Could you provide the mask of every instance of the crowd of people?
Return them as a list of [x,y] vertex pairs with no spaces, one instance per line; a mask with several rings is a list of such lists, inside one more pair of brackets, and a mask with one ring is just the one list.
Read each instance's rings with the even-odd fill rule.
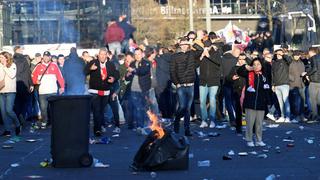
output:
[[21,134],[21,128],[27,120],[34,122],[33,127],[45,129],[51,124],[48,116],[48,97],[55,95],[75,95],[92,94],[93,133],[96,137],[102,136],[108,124],[108,118],[112,118],[111,122],[114,127],[113,133],[121,133],[122,122],[126,121],[126,128],[145,134],[149,121],[146,111],[151,111],[162,121],[172,122],[174,133],[180,133],[180,120],[184,121],[184,135],[191,136],[190,121],[197,119],[201,120],[200,128],[215,128],[216,124],[227,120],[230,126],[235,127],[237,134],[242,134],[242,119],[246,120],[245,138],[249,147],[267,145],[263,142],[262,133],[263,119],[269,119],[278,123],[287,123],[318,122],[319,118],[318,106],[320,102],[320,60],[319,49],[311,46],[306,53],[300,50],[290,50],[286,44],[282,44],[279,48],[274,49],[272,38],[270,32],[261,33],[246,42],[245,46],[238,40],[231,44],[226,44],[224,40],[213,32],[208,33],[204,30],[191,31],[178,39],[176,44],[165,48],[160,45],[151,46],[146,42],[138,46],[133,39],[135,28],[125,21],[126,16],[121,16],[118,22],[114,20],[109,23],[105,33],[105,41],[107,48],[101,48],[97,55],[92,56],[85,50],[79,58],[76,48],[71,48],[69,56],[65,57],[62,55],[54,56],[47,50],[42,55],[37,53],[34,59],[27,58],[20,46],[15,46],[13,55],[7,52],[0,52],[0,101],[1,116],[4,123],[4,131],[1,136],[11,136],[13,123],[16,135]]

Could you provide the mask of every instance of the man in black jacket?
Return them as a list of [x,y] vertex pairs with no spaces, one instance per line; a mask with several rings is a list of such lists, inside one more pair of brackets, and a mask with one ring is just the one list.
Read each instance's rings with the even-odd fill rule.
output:
[[234,107],[236,118],[235,116],[236,122],[236,130],[237,134],[241,134],[242,132],[242,113],[243,111],[242,104],[244,96],[244,88],[246,85],[246,79],[243,77],[239,76],[237,72],[239,68],[240,68],[244,65],[247,64],[247,58],[246,54],[242,53],[241,53],[238,58],[238,61],[236,65],[231,70],[230,74],[225,78],[230,82],[232,82],[233,91],[232,95],[234,98]]
[[179,134],[179,126],[180,118],[184,117],[184,121],[185,135],[188,136],[192,136],[190,129],[190,110],[193,98],[194,92],[194,84],[196,75],[195,72],[198,63],[196,61],[200,56],[202,52],[198,50],[194,51],[190,51],[190,44],[187,38],[183,37],[180,41],[180,45],[181,51],[176,53],[172,56],[172,60],[170,63],[170,76],[174,85],[176,86],[177,90],[178,99],[179,105],[178,111],[177,111],[174,123],[174,131]]
[[276,94],[279,104],[281,112],[281,117],[275,122],[280,123],[290,123],[290,113],[289,92],[290,89],[289,84],[289,66],[292,61],[285,53],[286,52],[282,49],[277,49],[279,50],[275,50],[275,57],[272,64],[272,89]]
[[113,63],[107,60],[107,50],[103,48],[99,50],[98,59],[90,61],[85,67],[84,71],[86,75],[90,75],[89,88],[88,92],[93,95],[92,103],[92,107],[94,119],[94,132],[95,136],[102,136],[101,128],[104,116],[104,111],[105,107],[108,103],[111,88],[113,83],[119,79],[119,74],[115,67]]
[[223,93],[225,100],[225,105],[228,113],[230,125],[234,126],[236,125],[235,118],[235,109],[233,104],[234,100],[233,94],[232,81],[230,83],[227,78],[231,71],[232,67],[234,67],[238,61],[237,59],[240,54],[240,50],[238,47],[234,46],[233,46],[231,51],[229,51],[224,54],[222,58],[222,74],[224,78],[223,85]]
[[144,128],[146,117],[146,101],[145,101],[147,94],[151,88],[151,73],[150,68],[151,68],[150,64],[147,60],[143,59],[143,50],[138,47],[135,51],[135,60],[129,65],[127,76],[126,74],[125,80],[130,82],[128,86],[129,96],[129,101],[131,108],[128,113],[132,113],[131,115],[132,119],[129,119],[128,125],[130,129],[134,128],[134,121],[137,126],[137,132],[145,134]]
[[157,87],[156,91],[159,104],[159,109],[162,115],[162,118],[170,119],[173,118],[174,112],[176,106],[175,105],[176,100],[171,87],[170,71],[169,70],[172,53],[170,53],[167,48],[161,48],[159,51],[159,55],[156,57],[157,67],[156,75],[157,79]]
[[[212,44],[210,40],[204,41],[204,47],[208,49],[208,54],[204,54],[200,59],[200,73],[199,77],[200,81],[200,88],[199,86],[200,94],[200,106],[202,122],[200,128],[208,127],[208,123],[210,123],[210,128],[215,128],[216,100],[216,96],[218,89],[220,85],[221,63],[221,56],[222,54],[220,49],[216,45]],[[207,109],[207,98],[209,95],[209,102],[210,106],[209,113],[209,120],[207,124],[207,120],[208,116]]]
[[318,49],[314,47],[310,47],[308,52],[309,54],[311,65],[311,67],[309,71],[308,70],[306,76],[308,77],[310,81],[309,90],[310,99],[312,112],[312,116],[310,120],[313,121],[319,120],[318,110],[317,106],[320,105],[320,55],[316,53],[318,53]]
[[16,76],[17,82],[17,92],[15,100],[15,106],[14,108],[17,115],[21,123],[23,124],[26,118],[27,114],[28,105],[32,104],[31,103],[31,93],[33,90],[33,84],[31,78],[31,72],[30,67],[25,57],[22,53],[23,50],[21,46],[18,46],[14,47],[14,53],[15,53],[13,57],[15,63],[17,67],[17,72]]

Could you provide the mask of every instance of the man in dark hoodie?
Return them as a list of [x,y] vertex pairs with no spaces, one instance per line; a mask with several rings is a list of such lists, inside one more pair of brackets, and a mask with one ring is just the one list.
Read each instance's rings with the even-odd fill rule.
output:
[[275,50],[275,56],[272,65],[272,89],[276,94],[279,104],[281,112],[281,117],[275,122],[281,123],[285,122],[286,123],[290,123],[290,113],[289,92],[290,89],[289,84],[289,67],[292,60],[288,56],[284,54],[284,50],[282,49],[279,49]]
[[226,107],[229,117],[229,121],[232,126],[234,126],[236,125],[235,118],[235,109],[233,105],[234,100],[233,93],[233,82],[228,81],[228,79],[226,78],[230,73],[232,68],[236,65],[238,61],[237,59],[240,54],[240,50],[238,47],[234,46],[233,46],[231,51],[229,51],[224,54],[222,58],[222,74],[224,78],[223,85],[223,92],[225,100]]
[[162,118],[166,118],[170,119],[173,118],[175,107],[175,97],[172,91],[171,85],[170,74],[169,67],[170,69],[170,63],[171,57],[172,55],[167,48],[160,48],[158,56],[156,57],[157,67],[156,75],[157,81],[157,87],[156,92],[159,104],[159,109],[162,115]]
[[128,20],[126,15],[121,15],[120,17],[119,15],[119,20],[118,24],[122,29],[124,31],[124,35],[125,35],[123,40],[121,44],[121,49],[122,53],[127,53],[129,50],[129,43],[128,43],[130,38],[133,38],[133,34],[136,30],[136,29],[133,25],[129,24],[127,20]]
[[[208,49],[208,53],[203,55],[200,59],[200,73],[199,77],[200,81],[200,106],[202,122],[200,128],[208,127],[213,128],[215,127],[216,113],[216,96],[218,89],[220,85],[221,65],[221,57],[222,51],[209,40],[204,42],[204,47]],[[209,109],[209,117],[207,110],[207,98],[209,97],[210,108]],[[208,117],[208,122],[207,120]]]
[[17,82],[17,92],[15,100],[15,106],[14,108],[17,115],[21,123],[23,124],[27,116],[27,112],[28,106],[31,102],[31,93],[33,90],[33,84],[31,78],[31,72],[30,67],[27,61],[27,60],[23,54],[23,50],[21,46],[17,46],[15,47],[14,48],[14,54],[13,59],[14,57],[14,63],[16,64],[17,68],[17,72],[16,76]]
[[239,76],[237,72],[240,67],[246,64],[247,64],[247,58],[246,54],[242,53],[241,53],[238,58],[238,61],[236,65],[231,70],[230,74],[225,78],[229,81],[227,82],[232,82],[233,87],[233,91],[234,103],[236,118],[236,130],[237,134],[241,134],[242,132],[242,118],[243,106],[244,90],[243,88],[245,87],[246,83],[245,77]]
[[64,73],[65,85],[65,94],[68,95],[81,95],[85,94],[85,82],[86,78],[84,73],[83,70],[85,66],[85,62],[79,58],[77,53],[77,49],[73,47],[72,49],[71,47],[70,53],[67,60],[65,61],[63,69],[64,69]]

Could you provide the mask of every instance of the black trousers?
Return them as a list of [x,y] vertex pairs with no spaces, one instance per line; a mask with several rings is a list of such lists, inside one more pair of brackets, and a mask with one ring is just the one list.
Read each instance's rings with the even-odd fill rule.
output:
[[241,93],[242,92],[234,92],[233,95],[234,99],[234,103],[236,118],[235,117],[236,125],[236,129],[237,133],[241,133],[242,131],[242,110],[240,101]]
[[109,104],[111,108],[113,115],[113,120],[116,127],[120,127],[119,114],[118,98],[117,97],[113,99],[111,98],[113,97],[109,96]]
[[104,116],[104,112],[105,108],[109,101],[109,96],[100,96],[96,94],[92,94],[93,96],[91,103],[92,107],[93,116],[94,124],[94,132],[101,131],[101,127],[103,122]]

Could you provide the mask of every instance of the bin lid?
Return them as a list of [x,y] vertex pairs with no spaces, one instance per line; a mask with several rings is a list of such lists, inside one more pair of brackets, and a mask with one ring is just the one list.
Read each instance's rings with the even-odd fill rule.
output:
[[54,96],[50,96],[48,99],[48,101],[52,101],[63,100],[80,99],[86,99],[90,100],[92,97],[92,95],[52,95]]

